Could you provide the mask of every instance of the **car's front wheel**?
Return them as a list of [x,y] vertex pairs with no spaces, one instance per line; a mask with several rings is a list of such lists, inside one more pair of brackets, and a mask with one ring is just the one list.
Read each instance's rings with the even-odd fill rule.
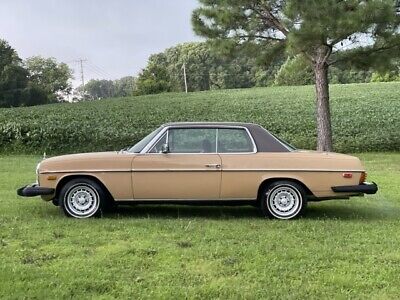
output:
[[87,218],[101,214],[106,199],[106,195],[100,185],[95,181],[85,178],[75,178],[66,183],[62,188],[59,195],[59,202],[61,210],[69,217],[80,218]]
[[292,219],[300,216],[305,212],[307,201],[305,190],[300,184],[289,181],[276,181],[265,187],[261,195],[260,206],[262,212],[264,216],[279,219]]

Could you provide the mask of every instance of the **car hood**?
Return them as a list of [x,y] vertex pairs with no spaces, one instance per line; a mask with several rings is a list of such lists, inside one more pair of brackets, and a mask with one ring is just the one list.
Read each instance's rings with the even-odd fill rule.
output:
[[39,164],[39,172],[54,171],[90,171],[94,170],[131,169],[131,161],[136,154],[123,151],[111,151],[109,152],[101,152],[85,153],[73,154],[57,156],[45,159]]
[[70,154],[51,157],[44,160],[42,161],[45,162],[66,161],[81,160],[95,160],[114,157],[118,157],[122,152],[112,151],[108,151],[110,152],[96,152],[86,153]]

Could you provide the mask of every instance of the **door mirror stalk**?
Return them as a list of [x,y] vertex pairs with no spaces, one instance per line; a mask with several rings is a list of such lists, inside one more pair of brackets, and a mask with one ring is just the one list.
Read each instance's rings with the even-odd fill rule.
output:
[[161,147],[161,153],[164,153],[165,154],[169,153],[169,148],[168,144],[163,144]]

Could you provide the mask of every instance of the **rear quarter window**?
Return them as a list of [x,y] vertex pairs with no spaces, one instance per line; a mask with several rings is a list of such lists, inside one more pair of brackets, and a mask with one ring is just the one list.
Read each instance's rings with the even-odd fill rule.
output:
[[218,131],[218,144],[217,151],[220,153],[233,153],[254,152],[253,145],[249,135],[245,129],[237,128],[219,128]]

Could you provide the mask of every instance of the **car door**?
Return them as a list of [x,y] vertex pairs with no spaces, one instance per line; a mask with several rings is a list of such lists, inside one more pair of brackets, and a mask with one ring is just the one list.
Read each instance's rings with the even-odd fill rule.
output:
[[234,128],[219,128],[217,134],[218,138],[217,147],[217,151],[221,158],[222,166],[221,192],[220,194],[221,200],[252,200],[256,199],[259,182],[257,172],[253,172],[257,167],[258,158],[257,157],[255,144],[250,134],[246,128],[242,127],[236,127]]
[[[132,175],[134,199],[149,200],[212,200],[219,199],[221,178],[221,161],[220,157],[216,152],[216,128],[169,128],[164,134],[147,153],[141,154],[135,157],[133,161],[133,171]],[[162,154],[162,149],[167,152]]]

